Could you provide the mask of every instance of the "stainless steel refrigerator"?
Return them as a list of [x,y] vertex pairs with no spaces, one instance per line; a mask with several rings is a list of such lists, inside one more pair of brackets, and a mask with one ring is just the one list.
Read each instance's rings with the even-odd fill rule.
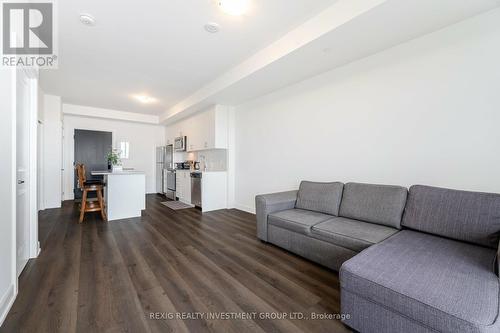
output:
[[175,199],[176,184],[175,183],[175,170],[173,160],[173,145],[157,147],[156,152],[156,189],[157,193],[164,194],[170,198]]

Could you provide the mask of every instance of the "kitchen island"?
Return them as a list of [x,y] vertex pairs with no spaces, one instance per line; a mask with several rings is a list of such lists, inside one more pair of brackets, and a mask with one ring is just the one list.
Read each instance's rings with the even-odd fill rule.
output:
[[[201,208],[202,212],[208,212],[227,208],[227,171],[176,170],[176,195],[181,202]],[[198,177],[193,177],[193,174],[198,175]]]
[[125,170],[121,171],[92,171],[91,176],[104,176],[105,188],[104,193],[106,213],[108,220],[109,221],[137,217],[141,217],[141,212],[145,209],[146,191],[145,173],[140,171],[132,170]]

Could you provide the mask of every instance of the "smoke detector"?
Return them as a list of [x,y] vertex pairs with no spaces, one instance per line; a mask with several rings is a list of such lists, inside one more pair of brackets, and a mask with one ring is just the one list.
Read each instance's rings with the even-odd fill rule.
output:
[[95,18],[89,14],[80,14],[80,22],[85,25],[88,26],[94,26],[95,24]]
[[219,24],[218,24],[214,22],[210,22],[206,24],[205,25],[204,27],[207,32],[211,33],[215,33],[219,32],[220,28]]

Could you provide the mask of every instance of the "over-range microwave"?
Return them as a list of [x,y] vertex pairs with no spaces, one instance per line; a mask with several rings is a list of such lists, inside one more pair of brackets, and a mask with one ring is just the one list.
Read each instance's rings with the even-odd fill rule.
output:
[[174,139],[174,147],[175,151],[186,151],[187,136],[182,136]]

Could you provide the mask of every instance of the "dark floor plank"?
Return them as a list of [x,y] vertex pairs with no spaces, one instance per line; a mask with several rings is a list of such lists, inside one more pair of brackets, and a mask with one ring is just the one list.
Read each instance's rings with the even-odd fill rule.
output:
[[[140,218],[103,223],[97,214],[87,214],[84,224],[78,224],[77,204],[65,202],[62,208],[43,211],[39,216],[41,251],[39,258],[30,261],[20,277],[20,292],[0,331],[5,332],[246,332],[349,332],[339,321],[321,321],[285,319],[267,319],[260,316],[267,313],[291,314],[297,312],[307,316],[313,313],[339,313],[339,285],[337,273],[301,258],[275,246],[261,242],[256,237],[256,223],[254,215],[234,209],[217,211],[203,214],[195,209],[174,211],[160,204],[163,198],[155,195],[147,195],[147,208]],[[247,319],[223,320],[205,316],[210,313],[217,314],[222,313],[258,313],[256,317]],[[188,318],[167,320],[160,316],[164,314],[205,315],[196,319]],[[161,317],[156,320],[149,317],[156,313]]]
[[[135,239],[136,235],[130,232],[131,226],[135,221],[129,223],[117,224],[113,227],[113,232],[124,261],[127,266],[129,275],[133,283],[136,290],[143,309],[146,315],[150,312],[158,311],[174,313],[178,311],[173,304],[169,296],[162,286],[160,281],[156,277],[152,269],[149,265],[141,250],[140,245],[128,239],[126,234],[130,235],[131,239]],[[182,320],[150,320],[148,323],[153,332],[189,332],[188,328]]]
[[97,221],[87,225],[82,242],[82,253],[92,254],[82,258],[80,266],[79,293],[79,310],[77,326],[77,332],[98,332],[111,331],[144,332],[149,331],[145,314],[141,310],[140,301],[129,277],[126,268],[108,224]]
[[[5,332],[74,332],[77,314],[77,306],[76,302],[78,294],[77,288],[79,273],[78,262],[79,264],[81,229],[70,223],[62,223],[59,227],[55,227],[47,237],[39,259],[31,261],[29,270],[25,270],[21,276],[19,287],[20,291],[15,303],[2,327]],[[52,210],[47,218],[67,218],[72,214],[64,214],[60,211]]]

